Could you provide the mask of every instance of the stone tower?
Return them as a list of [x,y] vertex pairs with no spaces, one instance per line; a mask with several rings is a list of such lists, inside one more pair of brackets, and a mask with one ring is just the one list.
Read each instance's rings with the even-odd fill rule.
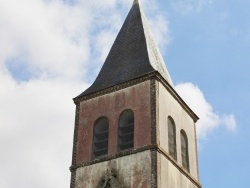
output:
[[93,84],[81,94],[74,99],[76,106],[75,126],[71,172],[71,188],[170,188],[201,188],[199,181],[195,122],[199,119],[174,90],[173,84],[162,57],[154,41],[139,3],[135,0],[131,9],[117,37],[99,74]]

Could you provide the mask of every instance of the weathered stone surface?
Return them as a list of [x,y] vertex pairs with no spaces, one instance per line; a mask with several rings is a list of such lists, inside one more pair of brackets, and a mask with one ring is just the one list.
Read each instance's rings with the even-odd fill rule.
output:
[[158,178],[162,181],[158,181],[158,187],[161,188],[169,188],[167,187],[174,188],[199,188],[199,186],[198,186],[194,183],[186,176],[182,173],[163,155],[158,153],[159,163],[159,164],[161,167],[159,173],[158,171],[159,176]]
[[76,175],[76,179],[75,188],[101,188],[105,187],[108,183],[112,188],[151,188],[151,150],[127,156],[122,157],[108,161],[103,162],[96,164],[80,168],[77,169]]
[[159,104],[158,102],[159,110],[159,118],[158,116],[159,122],[159,144],[168,154],[168,128],[167,124],[168,120],[168,116],[172,117],[175,123],[176,129],[176,134],[177,156],[177,164],[182,167],[181,150],[180,136],[180,132],[182,129],[186,132],[188,139],[188,143],[189,157],[190,175],[196,179],[197,180],[198,180],[197,157],[196,148],[196,144],[195,125],[194,121],[190,116],[182,107],[165,88],[160,82],[158,82],[159,86]]
[[[153,79],[101,96],[80,102],[80,107],[78,129],[76,163],[77,167],[74,182],[74,188],[93,187],[99,188],[103,187],[107,184],[117,188],[143,187],[158,188],[172,187],[179,188],[200,188],[198,177],[197,159],[195,130],[194,119],[184,110],[182,106],[164,86],[161,82]],[[117,135],[119,116],[124,109],[133,109],[135,116],[135,135],[134,137],[135,147],[131,152],[121,153],[121,155],[117,155],[119,152],[117,148]],[[92,139],[94,121],[103,116],[108,117],[110,125],[109,142],[109,149],[107,157],[101,158],[100,161],[92,158]],[[170,115],[174,120],[176,124],[177,162],[168,155],[167,120]],[[189,140],[189,149],[190,173],[186,171],[182,167],[181,157],[180,134],[181,129],[185,130]],[[150,181],[144,181],[145,174],[150,174]],[[150,153],[146,158],[142,153]],[[141,169],[143,163],[148,167]],[[152,134],[156,137],[152,140]]]

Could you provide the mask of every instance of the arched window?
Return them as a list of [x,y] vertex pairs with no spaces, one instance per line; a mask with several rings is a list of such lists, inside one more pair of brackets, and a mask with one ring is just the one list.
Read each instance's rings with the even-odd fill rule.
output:
[[189,170],[189,161],[188,146],[188,139],[186,134],[184,130],[181,130],[181,148],[182,164],[183,168],[185,168],[189,173],[190,168]]
[[175,124],[173,119],[169,116],[168,119],[168,143],[169,151],[169,155],[175,159],[175,160],[177,159],[176,144],[176,129]]
[[102,117],[96,120],[94,127],[93,142],[93,157],[97,157],[102,155],[106,155],[108,152],[108,145],[109,129],[109,125],[108,120],[106,117]]
[[134,146],[134,114],[132,110],[124,110],[121,114],[119,120],[118,137],[118,146],[119,150],[123,150],[131,148],[135,147]]

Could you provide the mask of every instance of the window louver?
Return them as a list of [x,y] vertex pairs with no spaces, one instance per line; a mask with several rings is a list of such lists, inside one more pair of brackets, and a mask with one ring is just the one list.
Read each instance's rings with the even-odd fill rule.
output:
[[97,120],[94,127],[94,131],[93,146],[93,156],[96,157],[100,156],[105,155],[108,153],[108,146],[109,128],[108,120],[106,117],[102,117]]
[[168,143],[169,151],[169,155],[175,159],[175,160],[177,159],[176,144],[176,129],[173,119],[170,117],[168,117]]
[[135,147],[134,146],[134,115],[132,110],[126,110],[121,113],[119,121],[118,140],[118,144],[119,150],[124,150]]
[[185,132],[183,131],[185,130],[181,130],[181,148],[182,164],[183,168],[185,168],[189,173],[189,161],[188,146],[188,140]]

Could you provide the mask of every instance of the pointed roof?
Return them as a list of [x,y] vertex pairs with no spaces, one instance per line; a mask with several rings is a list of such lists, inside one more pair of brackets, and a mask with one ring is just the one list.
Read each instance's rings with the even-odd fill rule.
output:
[[167,82],[172,85],[172,81],[168,72],[161,54],[156,44],[153,39],[152,35],[150,31],[145,17],[139,5],[138,0],[134,0],[134,3],[117,37],[100,72],[93,84],[78,97],[84,96],[91,93],[128,81],[142,76],[153,72],[158,71]]

